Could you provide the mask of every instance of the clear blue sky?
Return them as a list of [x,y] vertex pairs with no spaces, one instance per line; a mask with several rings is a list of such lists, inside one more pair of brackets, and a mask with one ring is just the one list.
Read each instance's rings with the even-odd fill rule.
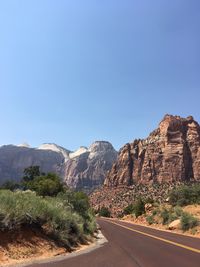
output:
[[127,142],[137,138],[146,137],[156,126],[166,113],[184,116],[192,115],[200,123],[200,0],[194,0],[60,0],[0,0],[0,144],[29,142],[33,147],[45,142],[54,142],[72,150],[82,145],[88,145],[95,140],[109,140],[117,149]]

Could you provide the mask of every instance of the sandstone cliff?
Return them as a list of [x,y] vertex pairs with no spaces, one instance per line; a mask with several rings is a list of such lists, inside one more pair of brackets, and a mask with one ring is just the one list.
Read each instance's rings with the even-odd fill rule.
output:
[[128,185],[141,183],[146,184],[157,182],[164,182],[187,181],[193,179],[200,180],[200,125],[190,116],[186,118],[182,118],[178,116],[166,115],[160,123],[158,128],[150,134],[148,138],[143,140],[136,140],[132,143],[128,143],[120,150],[117,161],[113,165],[106,178],[104,184],[108,186]]

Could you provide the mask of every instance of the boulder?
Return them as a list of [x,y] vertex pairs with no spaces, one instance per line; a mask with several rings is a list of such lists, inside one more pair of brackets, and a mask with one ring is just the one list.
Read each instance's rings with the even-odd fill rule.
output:
[[180,229],[181,224],[180,219],[177,219],[173,221],[169,224],[168,229],[171,230]]

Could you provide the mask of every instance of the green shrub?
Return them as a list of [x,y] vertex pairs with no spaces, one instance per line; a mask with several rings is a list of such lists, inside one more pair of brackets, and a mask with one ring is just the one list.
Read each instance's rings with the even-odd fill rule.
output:
[[174,206],[178,205],[179,206],[183,206],[191,204],[200,204],[200,184],[195,184],[193,185],[182,185],[177,188],[172,190],[169,195],[169,203]]
[[182,212],[178,209],[176,210],[173,208],[169,208],[171,209],[163,208],[165,209],[161,210],[160,214],[162,219],[162,224],[168,224],[173,221],[177,219],[179,216],[180,215],[176,214]]
[[183,209],[182,211],[181,207],[177,206],[175,207],[174,208],[174,212],[177,217],[180,217],[183,213]]
[[184,231],[186,231],[198,225],[198,223],[199,223],[197,218],[188,213],[184,212],[181,217],[181,229]]
[[109,209],[106,207],[105,206],[101,207],[101,209],[99,211],[99,216],[106,217],[111,217],[111,213]]
[[94,216],[90,210],[87,210],[87,217],[82,215],[82,212],[76,211],[70,199],[68,201],[63,201],[62,197],[43,197],[37,196],[35,192],[25,191],[12,192],[7,190],[0,190],[0,230],[14,230],[21,227],[24,225],[39,227],[49,235],[69,248],[85,240],[87,235],[93,233],[96,228]]
[[134,204],[134,213],[136,217],[136,218],[141,215],[145,213],[145,204],[141,198],[139,198]]
[[144,202],[145,202],[146,205],[146,203],[153,204],[154,203],[154,199],[151,197],[147,197]]
[[5,189],[13,191],[20,188],[20,184],[13,181],[7,180],[9,181],[7,181],[1,185],[0,189]]
[[169,211],[168,210],[164,208],[161,212],[162,222],[162,224],[167,224],[169,221]]
[[152,212],[153,217],[154,216],[158,214],[160,213],[158,212],[160,212],[158,208],[154,209]]
[[154,217],[155,216],[151,215],[146,217],[146,220],[150,226],[152,224],[156,221],[154,221]]
[[126,215],[133,214],[134,210],[134,206],[135,205],[132,204],[128,205],[128,206],[124,208],[123,214]]
[[[43,196],[55,196],[60,192],[64,192],[64,186],[61,181],[59,177],[55,174],[51,173],[47,173],[49,174],[34,177],[32,180],[23,182],[24,187],[27,189],[29,189],[35,191],[38,195]],[[29,179],[27,178],[26,178],[27,180]]]
[[145,213],[145,204],[143,200],[141,200],[143,199],[139,197],[134,203],[129,205],[124,209],[123,214],[126,215],[131,214],[135,214],[136,218],[141,215]]

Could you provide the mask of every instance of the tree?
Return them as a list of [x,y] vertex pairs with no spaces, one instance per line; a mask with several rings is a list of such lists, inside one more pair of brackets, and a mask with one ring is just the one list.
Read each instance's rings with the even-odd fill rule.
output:
[[88,196],[83,192],[74,192],[73,197],[73,199],[71,199],[71,203],[73,204],[74,210],[80,214],[84,217],[87,217],[87,212],[90,207]]
[[61,181],[59,177],[56,174],[52,173],[47,173],[49,174],[38,176],[37,176],[32,180],[31,180],[28,182],[26,182],[26,188],[35,191],[38,195],[45,196],[56,196],[59,192],[63,192],[64,190],[64,186]]
[[21,179],[25,182],[29,182],[33,180],[37,177],[41,175],[40,171],[40,167],[38,166],[31,166],[29,167],[24,169],[24,177]]
[[1,189],[6,189],[12,191],[16,190],[16,189],[20,188],[20,184],[17,183],[13,181],[9,180],[10,181],[6,181],[6,182],[2,184]]

